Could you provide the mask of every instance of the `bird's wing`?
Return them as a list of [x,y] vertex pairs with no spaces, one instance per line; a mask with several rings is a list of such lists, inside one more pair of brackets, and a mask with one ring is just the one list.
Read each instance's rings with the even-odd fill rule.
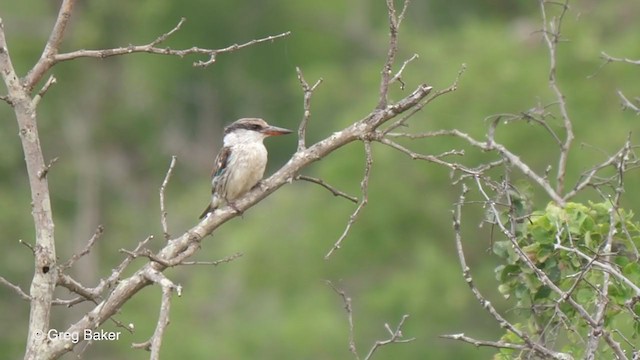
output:
[[218,154],[215,161],[211,176],[213,178],[217,177],[223,174],[226,170],[229,159],[231,152],[231,147],[223,147]]
[[216,192],[217,184],[224,173],[227,169],[227,165],[229,164],[229,160],[231,156],[231,148],[225,145],[220,151],[216,157],[215,163],[213,165],[213,169],[211,172],[211,181],[213,186],[211,190],[212,194]]

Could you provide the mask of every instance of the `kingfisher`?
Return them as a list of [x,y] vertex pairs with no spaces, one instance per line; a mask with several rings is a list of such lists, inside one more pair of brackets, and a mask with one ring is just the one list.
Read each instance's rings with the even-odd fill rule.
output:
[[267,137],[287,134],[292,132],[291,130],[270,125],[261,118],[242,118],[232,123],[224,129],[223,147],[219,152],[215,160],[211,176],[212,192],[211,202],[199,218],[203,218],[224,204],[228,204],[234,208],[233,201],[242,196],[259,183],[264,174],[268,157],[267,150],[262,141]]

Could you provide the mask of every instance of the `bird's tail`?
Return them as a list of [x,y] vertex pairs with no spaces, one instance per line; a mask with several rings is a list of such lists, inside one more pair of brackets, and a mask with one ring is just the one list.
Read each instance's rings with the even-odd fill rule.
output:
[[199,217],[199,219],[203,219],[205,217],[211,212],[216,209],[214,207],[213,209],[210,203],[205,210],[202,213]]

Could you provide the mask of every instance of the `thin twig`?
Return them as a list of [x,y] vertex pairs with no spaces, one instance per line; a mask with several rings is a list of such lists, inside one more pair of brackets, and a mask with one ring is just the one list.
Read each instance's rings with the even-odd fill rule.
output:
[[617,93],[621,100],[622,100],[622,104],[623,110],[628,109],[630,109],[634,111],[639,115],[640,115],[640,107],[639,107],[629,100],[622,92],[623,91],[618,90]]
[[349,350],[354,356],[358,360],[360,359],[356,348],[354,332],[353,312],[352,305],[352,301],[350,297],[346,295],[345,291],[341,290],[334,286],[332,282],[327,280],[326,282],[341,298],[344,304],[344,307],[346,312],[349,325]]
[[40,58],[34,67],[28,73],[23,82],[24,86],[30,91],[40,80],[46,72],[57,62],[55,58],[58,52],[74,7],[75,0],[63,0],[59,10],[57,18],[49,38],[45,46]]
[[219,49],[208,49],[196,47],[192,47],[187,49],[175,50],[168,47],[161,48],[156,46],[165,41],[171,35],[180,29],[186,18],[182,18],[178,24],[172,29],[149,43],[144,45],[132,45],[116,48],[96,50],[81,50],[55,55],[54,59],[54,63],[71,60],[84,57],[89,58],[97,58],[101,59],[109,57],[129,54],[134,53],[147,53],[182,57],[195,54],[209,56],[209,60],[193,62],[195,67],[206,67],[214,63],[218,54],[232,52],[257,44],[271,41],[288,36],[292,32],[287,32],[258,39],[255,39],[242,44],[235,44]]
[[173,171],[176,164],[176,155],[172,156],[169,168],[161,185],[159,193],[160,200],[161,222],[163,233],[166,241],[170,240],[171,236],[168,229],[167,218],[167,213],[165,203],[165,191]]
[[546,6],[547,0],[540,0],[540,6],[543,25],[543,37],[547,45],[549,52],[549,85],[554,93],[557,100],[565,131],[565,138],[563,143],[560,148],[560,154],[557,172],[555,192],[559,194],[563,194],[568,156],[574,137],[572,126],[572,121],[569,115],[565,97],[558,84],[557,79],[557,46],[560,40],[562,22],[568,10],[568,0],[566,0],[562,3],[554,2],[548,2],[551,4],[561,6],[560,15],[547,23]]
[[303,151],[306,147],[306,131],[311,114],[310,108],[311,104],[311,98],[314,92],[318,86],[322,83],[323,79],[319,78],[314,84],[315,85],[310,86],[304,78],[303,74],[300,68],[296,67],[297,76],[303,90],[303,110],[304,112],[302,121],[300,123],[298,131],[298,144],[297,151]]
[[634,65],[640,65],[640,60],[631,59],[627,58],[621,58],[613,57],[604,52],[601,52],[601,57],[607,61],[608,62],[621,62]]
[[410,342],[415,340],[415,338],[402,339],[403,335],[402,330],[405,320],[410,316],[405,314],[401,319],[398,325],[395,330],[392,330],[388,324],[385,324],[385,328],[386,328],[390,335],[389,339],[385,340],[379,340],[374,343],[364,360],[370,360],[377,349],[383,346],[394,343],[405,343]]
[[304,175],[297,175],[293,180],[302,180],[310,182],[315,183],[325,188],[331,192],[335,196],[342,197],[354,203],[358,203],[358,198],[347,194],[333,187],[321,179],[308,176]]
[[44,168],[39,171],[38,171],[37,175],[39,179],[43,179],[48,173],[52,167],[58,160],[60,158],[56,157],[50,160],[50,161]]
[[74,254],[67,261],[60,265],[61,272],[72,267],[75,263],[78,260],[89,253],[98,239],[100,239],[104,232],[104,227],[101,225],[99,225],[85,247],[80,253]]
[[405,85],[405,84],[402,80],[402,75],[407,65],[411,62],[420,57],[419,56],[418,54],[414,54],[412,57],[404,61],[403,65],[401,67],[398,71],[394,76],[394,77],[390,79],[389,83],[391,84],[397,81],[400,83],[400,89],[404,91]]
[[503,348],[507,349],[522,350],[528,349],[528,347],[524,345],[518,344],[509,343],[502,341],[494,341],[478,340],[467,336],[463,333],[458,334],[448,334],[438,336],[442,338],[461,341],[471,344],[477,347],[491,347],[499,349]]
[[36,253],[36,250],[32,247],[34,246],[25,241],[21,239],[19,239],[18,242],[19,243],[25,246],[31,250],[31,253],[34,254]]
[[13,103],[8,95],[0,95],[0,100],[1,100],[5,102],[10,106],[13,106]]
[[19,286],[12,283],[5,279],[4,277],[0,276],[0,283],[6,286],[11,289],[20,296],[23,300],[30,301],[31,301],[31,297],[20,288]]
[[149,280],[161,286],[162,290],[162,296],[159,315],[155,331],[151,338],[146,342],[139,344],[132,344],[132,347],[137,348],[143,348],[151,351],[150,358],[152,360],[158,360],[160,357],[160,348],[162,343],[164,331],[169,323],[169,315],[171,303],[171,300],[174,290],[179,297],[182,293],[182,288],[180,285],[176,285],[159,271],[149,270],[151,271],[145,273],[145,277]]
[[410,112],[394,122],[382,131],[382,134],[386,136],[387,134],[401,126],[405,126],[407,120],[420,111],[424,106],[433,101],[437,98],[443,95],[457,90],[459,81],[462,75],[466,69],[466,65],[462,64],[460,69],[456,77],[451,85],[444,89],[439,90],[415,106]]
[[559,195],[544,177],[539,175],[535,172],[515,154],[510,151],[503,145],[490,138],[487,142],[478,141],[469,135],[457,129],[451,129],[449,130],[441,130],[416,134],[396,133],[391,133],[387,136],[394,137],[405,137],[414,139],[443,136],[453,136],[461,139],[473,146],[484,151],[495,151],[504,157],[509,163],[517,168],[527,177],[535,182],[546,191],[550,198],[560,206],[564,206],[566,201]]
[[630,148],[630,143],[628,139],[622,149],[617,152],[601,163],[595,166],[581,175],[579,182],[575,185],[573,189],[565,194],[564,200],[568,201],[569,200],[578,194],[581,190],[590,185],[592,185],[592,181],[599,170],[603,169],[612,165],[620,159],[623,154],[628,153],[628,149]]
[[387,57],[381,72],[381,79],[379,91],[378,109],[384,109],[388,103],[388,93],[391,80],[392,69],[398,49],[398,33],[399,27],[403,19],[410,0],[404,0],[403,8],[399,16],[396,13],[395,5],[393,0],[387,0],[388,20],[390,33],[389,34],[389,39]]
[[210,261],[196,261],[182,262],[181,265],[200,265],[217,266],[224,263],[228,263],[237,259],[244,255],[243,254],[239,252],[232,255],[223,258],[218,260]]
[[406,154],[415,160],[423,160],[447,167],[454,171],[458,171],[458,170],[471,175],[480,175],[477,171],[470,169],[463,165],[457,163],[453,163],[442,160],[442,157],[453,155],[461,156],[464,155],[464,151],[458,150],[452,150],[439,155],[429,155],[417,153],[387,138],[383,138],[378,140],[381,143]]
[[365,158],[365,168],[362,180],[360,185],[362,194],[358,205],[350,217],[342,234],[325,256],[326,260],[332,255],[334,251],[340,248],[343,240],[345,239],[360,213],[367,204],[368,202],[368,186],[373,159],[370,140],[364,140]]
[[33,99],[32,101],[34,109],[36,107],[42,98],[52,85],[56,83],[57,81],[56,79],[52,74],[48,79],[47,81],[41,89]]

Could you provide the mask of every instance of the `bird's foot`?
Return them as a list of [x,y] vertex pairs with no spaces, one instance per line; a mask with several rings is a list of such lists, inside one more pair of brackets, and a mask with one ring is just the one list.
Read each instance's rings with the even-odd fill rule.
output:
[[268,188],[263,180],[259,180],[257,184],[253,186],[252,190],[257,189],[261,189],[259,190],[264,191],[268,189]]
[[235,204],[234,202],[228,202],[228,205],[233,209],[235,213],[241,216],[243,216],[243,211],[238,208]]

